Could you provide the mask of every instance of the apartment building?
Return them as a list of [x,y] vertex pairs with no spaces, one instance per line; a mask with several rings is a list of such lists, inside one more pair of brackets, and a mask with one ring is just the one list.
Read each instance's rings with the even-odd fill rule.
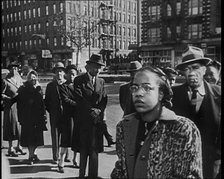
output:
[[[56,61],[62,61],[66,65],[70,63],[74,63],[83,67],[86,61],[92,53],[100,53],[104,49],[110,52],[110,58],[113,58],[116,53],[123,55],[128,54],[131,50],[128,49],[129,44],[133,44],[137,43],[137,29],[137,0],[113,0],[107,1],[93,0],[95,1],[87,0],[45,0],[5,0],[1,2],[2,14],[2,31],[1,35],[2,43],[2,49],[1,53],[2,57],[2,66],[6,67],[10,61],[17,60],[23,65],[31,65],[40,70],[41,71],[47,71],[51,69]],[[85,36],[87,44],[79,51],[77,61],[77,47],[73,41],[67,39],[68,33],[64,35],[58,31],[62,28],[65,32],[69,32],[69,28],[71,31],[71,26],[76,26],[76,22],[72,20],[80,13],[86,20],[88,27],[96,26],[96,30],[94,31],[94,35],[88,34]],[[111,24],[106,27],[102,27],[102,19],[110,20]],[[102,6],[109,6],[111,11],[104,11]],[[107,39],[103,38],[101,34],[106,34]],[[93,33],[91,32],[87,30],[87,33]],[[72,33],[70,30],[70,36]]]
[[182,51],[190,44],[203,49],[207,57],[221,61],[221,0],[142,0],[141,4],[142,18],[142,32],[140,49],[142,61],[146,64],[152,64],[158,66],[176,66],[181,60]]

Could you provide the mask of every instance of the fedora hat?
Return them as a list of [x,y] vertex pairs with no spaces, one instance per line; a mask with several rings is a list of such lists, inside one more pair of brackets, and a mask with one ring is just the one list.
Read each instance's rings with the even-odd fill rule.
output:
[[68,65],[65,70],[66,72],[66,74],[69,70],[73,69],[77,71],[78,71],[78,67],[77,69],[76,65],[72,64],[70,65]]
[[14,61],[10,63],[7,68],[10,69],[12,67],[19,67],[19,64],[16,62]]
[[204,53],[203,50],[197,47],[192,46],[188,46],[188,48],[183,52],[182,57],[182,63],[177,65],[175,69],[182,70],[184,66],[190,64],[195,63],[199,63],[205,65],[205,66],[209,64],[212,60],[209,58],[204,57]]
[[61,69],[65,71],[65,68],[63,63],[61,62],[57,62],[52,70],[52,71],[54,74],[56,69]]
[[142,68],[142,64],[138,61],[131,61],[129,67],[130,68],[126,71],[129,72],[134,72]]
[[105,66],[105,64],[103,62],[102,56],[99,54],[93,54],[87,62],[86,60],[87,65],[88,63],[92,63],[97,64],[101,66]]

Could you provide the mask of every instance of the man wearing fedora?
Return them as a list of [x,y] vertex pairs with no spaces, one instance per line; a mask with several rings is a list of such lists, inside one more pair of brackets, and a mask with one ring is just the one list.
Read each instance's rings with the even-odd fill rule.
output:
[[60,134],[59,127],[59,123],[61,119],[62,115],[62,103],[59,91],[59,86],[65,83],[65,68],[63,63],[61,62],[57,62],[52,70],[55,75],[53,81],[49,82],[47,85],[45,95],[45,101],[46,109],[48,112],[50,117],[51,135],[52,143],[53,163],[56,164],[58,163],[59,157],[59,138]]
[[120,105],[124,113],[124,115],[131,114],[129,113],[135,112],[135,110],[134,106],[132,102],[132,96],[130,90],[129,91],[130,85],[131,83],[137,70],[138,70],[143,67],[139,61],[131,61],[130,64],[129,69],[126,71],[130,73],[130,78],[131,78],[129,82],[120,86],[119,93],[119,99]]
[[87,62],[86,67],[87,72],[81,75],[76,77],[74,81],[75,90],[77,97],[77,128],[73,141],[76,146],[72,145],[75,150],[80,152],[80,164],[79,177],[84,179],[87,164],[87,160],[89,160],[88,165],[89,163],[88,178],[98,178],[98,153],[103,152],[103,132],[102,127],[103,123],[104,113],[107,103],[107,96],[104,85],[105,83],[103,79],[98,77],[101,68],[104,64],[101,55],[93,54]]
[[221,90],[220,86],[216,85],[211,85],[204,80],[203,77],[206,71],[206,65],[210,63],[212,59],[205,58],[202,49],[192,46],[188,46],[187,50],[183,54],[182,63],[176,66],[176,69],[180,71],[186,78],[186,82],[184,84],[172,87],[173,93],[173,100],[172,98],[174,112],[178,115],[184,116],[189,118],[196,124],[200,131],[202,140],[202,147],[203,169],[203,178],[216,178],[220,177],[221,151],[221,138],[220,130],[221,108]]

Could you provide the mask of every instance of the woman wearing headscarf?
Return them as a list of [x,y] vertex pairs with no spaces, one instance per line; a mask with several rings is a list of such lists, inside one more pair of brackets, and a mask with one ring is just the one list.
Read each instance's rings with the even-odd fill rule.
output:
[[118,159],[112,172],[111,178],[130,178],[134,179],[143,178],[147,179],[160,178],[202,178],[202,164],[201,141],[200,132],[194,123],[185,117],[176,115],[174,112],[168,109],[172,104],[170,101],[172,96],[172,92],[165,74],[160,69],[152,67],[146,67],[137,71],[130,87],[132,97],[136,112],[128,115],[124,116],[123,120],[118,123],[116,135],[116,148]]
[[38,162],[40,160],[36,154],[36,150],[38,146],[43,146],[44,144],[43,131],[46,130],[46,113],[42,90],[40,85],[38,81],[38,75],[36,71],[33,70],[29,72],[27,76],[27,80],[24,84],[24,85],[19,88],[18,93],[18,94],[15,99],[17,102],[18,118],[19,122],[21,125],[21,145],[24,147],[28,147],[29,155],[29,159],[28,157],[29,163],[31,166],[34,162]]

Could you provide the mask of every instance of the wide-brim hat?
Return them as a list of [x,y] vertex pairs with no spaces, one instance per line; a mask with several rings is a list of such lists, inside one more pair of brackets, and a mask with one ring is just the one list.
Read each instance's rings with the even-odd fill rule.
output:
[[65,68],[63,63],[61,62],[57,62],[52,70],[53,73],[55,73],[56,69],[61,69],[65,71]]
[[8,66],[7,68],[10,69],[12,67],[19,67],[19,64],[16,62],[11,62]]
[[142,68],[142,64],[138,61],[131,61],[129,67],[130,68],[126,71],[129,72],[134,72]]
[[102,56],[99,54],[93,54],[88,61],[86,61],[87,64],[92,63],[97,64],[101,66],[105,66],[105,64],[103,62]]
[[204,57],[204,53],[203,50],[197,47],[192,46],[188,46],[188,47],[184,52],[182,55],[182,63],[177,65],[176,68],[178,70],[182,70],[184,67],[185,66],[189,64],[195,63],[199,63],[205,65],[203,66],[207,66],[212,60],[209,58]]

